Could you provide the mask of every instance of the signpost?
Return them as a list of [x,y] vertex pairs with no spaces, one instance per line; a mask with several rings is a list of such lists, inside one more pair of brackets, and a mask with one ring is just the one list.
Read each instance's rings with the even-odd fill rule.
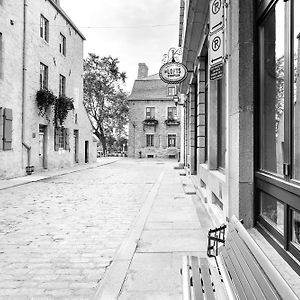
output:
[[215,80],[219,79],[223,77],[223,71],[224,49],[224,0],[210,0],[210,34],[209,53],[210,75],[210,80]]

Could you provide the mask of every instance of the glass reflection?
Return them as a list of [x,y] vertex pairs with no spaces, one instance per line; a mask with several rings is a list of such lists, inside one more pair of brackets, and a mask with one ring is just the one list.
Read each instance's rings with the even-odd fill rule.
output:
[[261,193],[261,215],[271,223],[272,223],[282,234],[284,230],[284,205],[280,202],[275,199],[271,196],[265,193]]
[[262,27],[261,34],[261,75],[261,124],[261,169],[281,175],[283,175],[283,161],[284,139],[284,11],[284,2],[278,2],[269,14]]
[[294,1],[294,53],[294,87],[293,91],[294,107],[294,166],[293,171],[294,169],[294,175],[293,173],[295,179],[300,180],[300,59],[299,61],[300,53],[300,18],[296,16],[296,12],[300,12],[300,1]]
[[292,237],[292,242],[294,242],[299,248],[300,246],[300,214],[297,212],[293,211],[293,220]]

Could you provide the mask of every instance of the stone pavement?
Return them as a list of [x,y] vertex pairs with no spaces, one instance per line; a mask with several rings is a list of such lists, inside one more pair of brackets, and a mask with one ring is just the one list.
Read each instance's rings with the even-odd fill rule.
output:
[[103,157],[97,159],[97,163],[96,163],[77,165],[73,167],[60,169],[51,170],[49,171],[47,170],[29,175],[21,177],[18,177],[10,179],[4,179],[0,180],[0,190],[17,186],[29,183],[34,182],[48,178],[72,173],[87,169],[95,168],[96,167],[109,164],[114,162],[118,160],[118,158],[114,157]]
[[[174,170],[172,166],[166,165],[163,172],[149,194],[140,213],[127,238],[120,247],[104,277],[100,284],[93,300],[105,300],[122,299],[138,300],[142,299],[173,300],[182,299],[181,277],[179,272],[184,254],[206,255],[207,230],[212,227],[212,221],[200,203],[195,201],[194,197],[190,191],[192,184],[187,190],[188,180],[179,176],[179,171]],[[184,192],[189,189],[189,193]]]
[[57,299],[68,300],[91,299],[96,292],[96,288],[114,259],[116,251],[126,238],[127,234],[137,216],[143,209],[145,201],[152,192],[162,171],[169,163],[142,160],[138,161],[122,158],[114,163],[103,165],[85,166],[79,166],[76,173],[75,169],[55,171],[29,176],[34,182],[27,183],[24,179],[7,180],[4,188],[0,190],[0,300],[52,300]]

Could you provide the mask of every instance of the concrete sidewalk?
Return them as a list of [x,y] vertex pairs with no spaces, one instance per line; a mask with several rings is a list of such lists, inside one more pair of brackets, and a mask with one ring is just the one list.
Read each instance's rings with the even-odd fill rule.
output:
[[34,182],[48,178],[58,176],[75,172],[80,171],[86,169],[95,168],[104,165],[112,163],[118,160],[118,158],[114,157],[101,157],[103,158],[98,158],[97,162],[93,163],[77,165],[73,167],[58,169],[49,171],[47,170],[40,172],[33,173],[32,175],[23,176],[10,179],[4,179],[0,180],[0,190],[13,187],[18,186],[32,182]]
[[168,163],[150,192],[145,203],[128,236],[117,252],[111,265],[97,290],[94,300],[132,299],[148,299],[171,300],[182,299],[181,280],[180,271],[183,254],[192,254],[206,256],[207,232],[214,225],[205,210],[200,204],[195,202],[190,192],[186,193],[187,179],[179,176],[179,171],[174,169]]

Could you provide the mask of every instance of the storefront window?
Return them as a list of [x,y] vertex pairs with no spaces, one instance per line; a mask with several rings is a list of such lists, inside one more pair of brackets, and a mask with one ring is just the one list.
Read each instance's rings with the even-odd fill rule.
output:
[[260,58],[261,64],[260,70],[261,94],[261,118],[260,125],[261,161],[261,169],[281,175],[283,175],[283,161],[284,139],[284,1],[279,1],[274,7],[262,25],[260,30],[261,48]]
[[294,1],[294,34],[293,38],[294,42],[294,52],[293,50],[294,58],[294,68],[293,85],[294,83],[293,92],[293,100],[294,114],[293,118],[294,126],[294,164],[293,168],[294,174],[293,174],[295,179],[300,180],[300,58],[299,60],[300,54],[300,20],[296,13],[300,11],[300,1]]
[[262,192],[261,195],[261,215],[270,222],[282,233],[283,233],[284,229],[284,205],[271,196],[267,194]]
[[217,90],[218,112],[218,167],[222,169],[225,169],[225,163],[226,143],[226,99],[224,95],[223,94],[223,80],[218,80]]
[[293,219],[292,236],[292,241],[299,249],[300,247],[300,214],[298,213],[299,212],[293,211]]

